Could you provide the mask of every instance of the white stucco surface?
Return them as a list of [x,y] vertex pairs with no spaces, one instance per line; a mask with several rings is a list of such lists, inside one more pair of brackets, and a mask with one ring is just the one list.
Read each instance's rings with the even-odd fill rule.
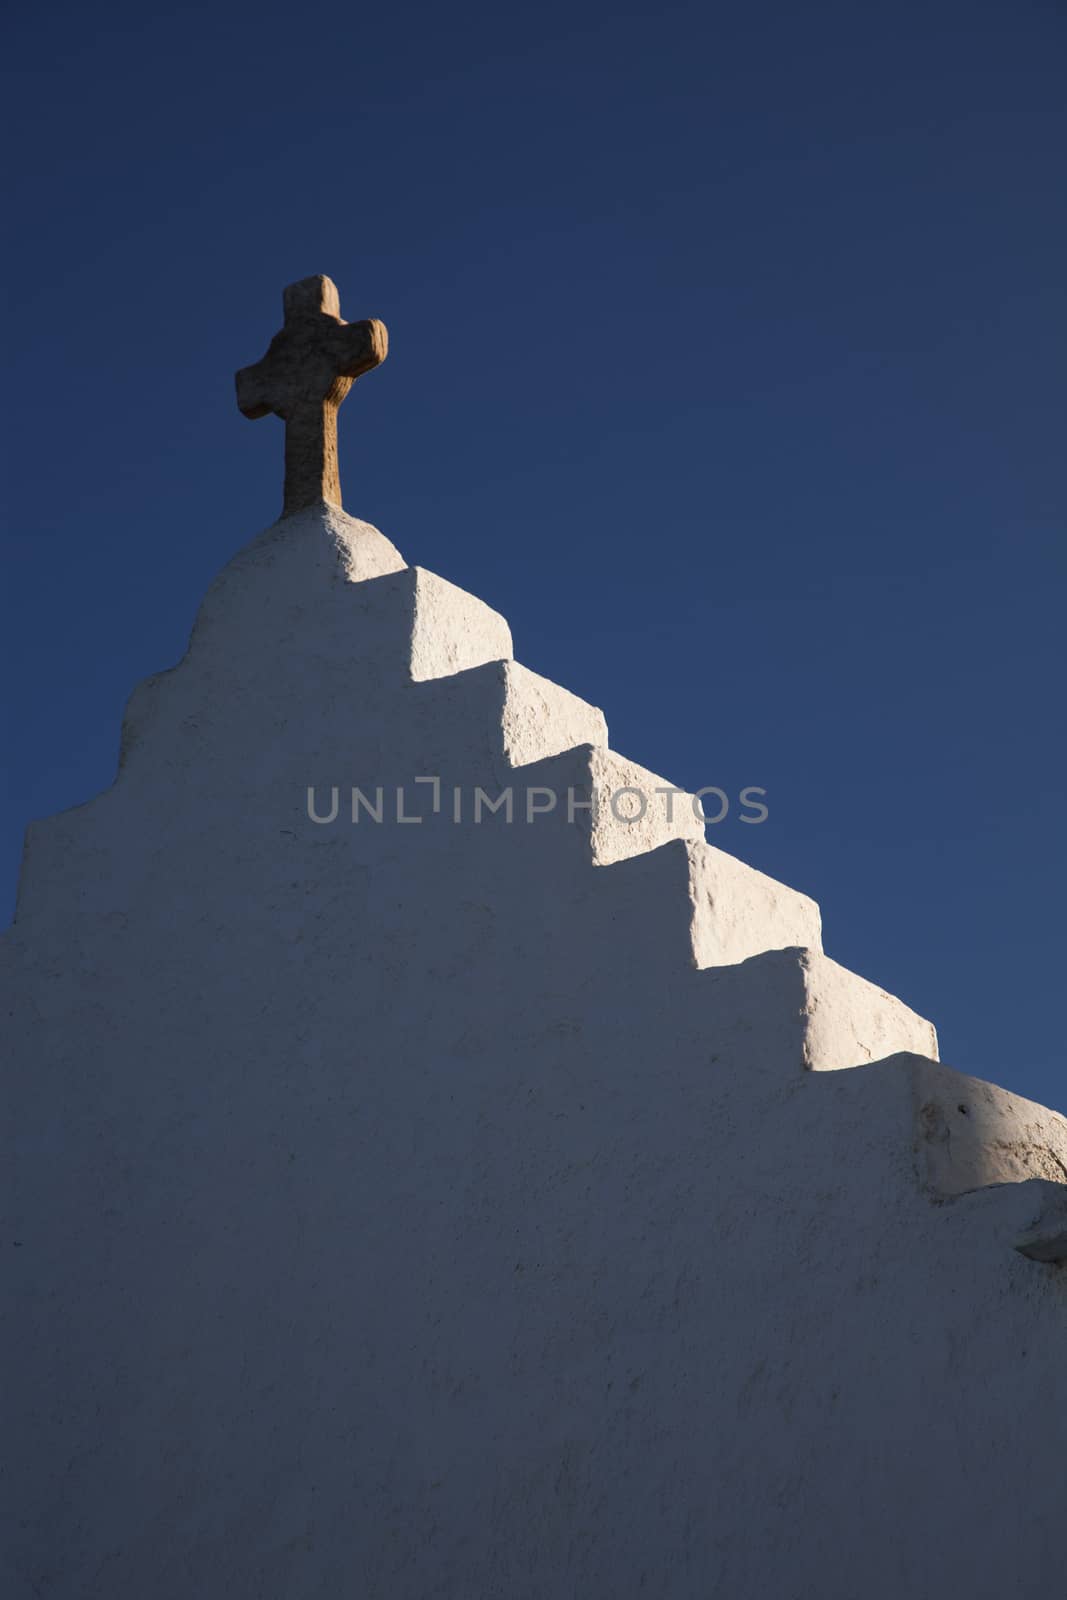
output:
[[[998,1600],[1059,1595],[1064,1585],[1067,1300],[1064,1118],[937,1064],[933,1026],[824,954],[814,902],[707,844],[689,807],[621,821],[598,790],[666,784],[610,750],[602,712],[515,662],[504,619],[442,579],[408,566],[381,533],[332,510],[287,519],[243,550],[208,592],[184,660],[131,694],[116,784],[92,801],[29,828],[15,925],[0,941],[15,1136],[10,1170],[13,1383],[7,1386],[6,1593],[17,1599],[501,1600],[742,1600]],[[473,794],[512,787],[515,812],[473,814]],[[353,785],[383,814],[351,821]]]

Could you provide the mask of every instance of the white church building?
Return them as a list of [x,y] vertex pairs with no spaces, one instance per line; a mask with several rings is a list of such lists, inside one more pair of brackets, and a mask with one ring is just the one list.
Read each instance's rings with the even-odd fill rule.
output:
[[314,399],[296,336],[345,339],[341,389],[385,355],[381,324],[344,324],[321,278],[312,305],[290,296],[272,367],[296,378],[306,415],[263,380],[245,409],[287,416],[287,515],[236,555],[207,593],[183,661],[136,687],[126,711],[117,779],[102,795],[28,829],[16,919],[2,939],[4,1050],[12,1115],[3,1595],[21,1600],[1050,1600],[1067,1591],[1067,1119],[939,1062],[934,1026],[824,953],[817,905],[707,843],[697,804],[611,747],[603,712],[514,661],[507,622],[475,597],[406,562],[384,535],[341,511],[330,431],[340,396]]

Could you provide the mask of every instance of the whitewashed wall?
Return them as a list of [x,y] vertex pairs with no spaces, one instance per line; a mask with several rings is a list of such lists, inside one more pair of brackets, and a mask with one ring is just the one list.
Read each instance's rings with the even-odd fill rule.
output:
[[[1023,1257],[1013,1244],[1067,1195],[1065,1119],[937,1065],[931,1025],[822,954],[816,906],[707,845],[686,809],[628,826],[610,814],[452,822],[450,790],[514,786],[519,817],[527,788],[662,783],[609,750],[602,714],[515,663],[504,619],[440,579],[409,567],[377,531],[334,512],[290,518],[252,544],[212,587],[184,661],[131,696],[117,783],[94,801],[30,828],[16,924],[1,942],[16,1119],[11,1267],[17,1333],[10,1390],[9,1595],[150,1600],[224,1595],[242,1600],[615,1600],[620,1597],[866,1600],[1055,1596],[1064,1590],[1067,1270]],[[409,810],[433,797],[415,775],[442,777],[443,811],[414,824],[350,822],[349,788],[405,785]],[[307,786],[342,791],[336,824],[308,819]]]

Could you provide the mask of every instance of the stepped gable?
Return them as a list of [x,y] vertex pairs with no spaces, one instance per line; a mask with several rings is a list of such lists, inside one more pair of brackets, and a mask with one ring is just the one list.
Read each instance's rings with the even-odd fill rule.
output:
[[[410,567],[378,529],[323,504],[284,518],[242,550],[225,568],[203,601],[184,660],[136,687],[126,710],[116,782],[96,800],[30,826],[16,921],[27,934],[67,924],[72,916],[127,918],[138,899],[156,895],[181,843],[211,865],[189,873],[211,902],[232,870],[235,918],[243,916],[252,865],[270,877],[297,872],[310,884],[323,864],[369,862],[383,851],[400,893],[434,899],[428,870],[477,882],[488,912],[501,919],[525,872],[538,877],[537,904],[560,938],[565,915],[641,949],[650,974],[722,967],[777,953],[762,964],[772,1004],[796,1023],[796,1065],[819,1070],[846,1068],[901,1054],[937,1061],[936,1030],[899,1001],[823,954],[819,909],[813,901],[706,842],[689,797],[674,788],[670,808],[660,796],[668,782],[610,749],[604,713],[514,660],[506,621],[481,601],[424,569]],[[419,799],[413,780],[433,772],[440,791],[460,786],[469,813],[476,787],[485,797],[478,827],[457,825],[448,793],[438,814],[422,811],[418,844],[393,816],[396,787]],[[328,828],[308,815],[308,789],[322,802],[335,787],[344,807]],[[557,809],[522,823],[528,793],[559,796]],[[513,824],[491,809],[505,787],[513,790]],[[685,993],[698,1010],[713,991],[692,979]],[[362,790],[362,830],[348,816],[352,787]],[[377,833],[370,789],[389,794]],[[1049,1157],[1034,1153],[1027,1176],[1048,1176]],[[1057,1144],[1062,1120],[1050,1112],[1043,1137]],[[634,790],[650,799],[644,818],[632,819]],[[500,873],[501,854],[515,858],[510,872]]]
[[1054,1594],[1062,1567],[1067,1120],[939,1063],[933,1025],[824,953],[815,903],[709,844],[687,798],[639,813],[634,795],[670,786],[611,748],[602,711],[515,662],[507,622],[481,601],[405,560],[382,534],[339,509],[335,405],[386,350],[381,323],[342,324],[329,279],[295,285],[282,335],[239,387],[249,416],[276,409],[287,429],[286,516],[232,560],[205,597],[183,661],[135,688],[125,714],[117,779],[102,795],[29,828],[16,920],[0,942],[5,1057],[12,1061],[11,1278],[20,1309],[7,1430],[19,1467],[6,1486],[10,1586],[17,1596],[417,1600],[824,1595],[834,1600]]

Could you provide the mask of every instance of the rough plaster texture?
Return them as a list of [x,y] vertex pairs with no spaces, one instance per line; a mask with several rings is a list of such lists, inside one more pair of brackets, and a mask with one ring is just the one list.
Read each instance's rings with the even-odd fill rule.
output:
[[[456,824],[427,784],[407,792],[418,823],[350,821],[350,786],[390,793],[422,774],[464,794],[647,777],[608,749],[602,714],[513,662],[506,624],[482,603],[404,562],[374,528],[318,509],[272,528],[232,562],[205,599],[185,659],[130,697],[116,784],[93,801],[29,829],[16,923],[0,943],[16,1116],[12,1261],[19,1325],[6,1429],[18,1465],[7,1486],[10,1596],[281,1600],[613,1600],[620,1596],[899,1600],[1049,1596],[1063,1591],[1067,1294],[1063,1119],[938,1065],[932,1026],[822,953],[815,905],[704,843],[687,821],[627,826],[600,809]],[[307,787],[340,791],[335,823],[309,820]]]
[[912,1064],[925,1180],[932,1193],[946,1198],[992,1184],[1015,1183],[1035,1178],[1067,1186],[1067,1117],[987,1083],[943,1068],[935,1071],[918,1055]]

